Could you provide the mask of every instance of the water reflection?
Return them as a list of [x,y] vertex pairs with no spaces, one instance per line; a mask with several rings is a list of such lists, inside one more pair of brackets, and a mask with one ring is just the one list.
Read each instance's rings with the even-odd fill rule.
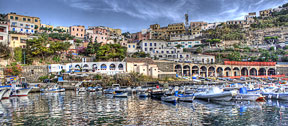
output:
[[0,125],[82,125],[114,125],[118,124],[131,125],[213,125],[288,125],[287,120],[288,120],[287,101],[272,101],[270,100],[266,102],[211,102],[196,100],[192,103],[184,103],[172,104],[150,99],[151,98],[139,98],[135,96],[130,96],[127,98],[113,98],[110,96],[95,92],[91,93],[78,93],[66,91],[65,93],[37,93],[31,94],[27,97],[15,97],[1,101],[0,106]]

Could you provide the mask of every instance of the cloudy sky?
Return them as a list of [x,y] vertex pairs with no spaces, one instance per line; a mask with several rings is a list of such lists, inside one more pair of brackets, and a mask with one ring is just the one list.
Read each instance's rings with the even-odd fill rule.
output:
[[85,25],[86,26],[106,26],[114,28],[119,28],[124,31],[135,32],[142,30],[140,29],[148,28],[150,24],[158,23],[162,26],[165,26],[170,23],[184,22],[184,14],[188,12],[190,21],[198,21],[217,22],[235,19],[241,19],[249,12],[259,12],[259,10],[276,7],[288,2],[288,0],[0,0],[0,13],[4,13],[15,12],[19,14],[41,17],[41,23],[57,26]]

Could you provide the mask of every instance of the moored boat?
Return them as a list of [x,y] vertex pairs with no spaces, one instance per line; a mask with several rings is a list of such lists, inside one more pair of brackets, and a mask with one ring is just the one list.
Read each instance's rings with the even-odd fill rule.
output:
[[117,93],[115,91],[113,97],[118,98],[127,98],[128,96],[128,92],[121,92]]
[[235,96],[233,98],[234,100],[245,101],[256,101],[257,99],[261,99],[264,97],[260,94],[257,94],[252,92],[250,93],[247,92],[247,88],[245,87],[243,87],[239,89],[239,93]]
[[195,97],[194,94],[179,94],[178,97],[179,101],[188,102],[192,102],[193,101]]
[[178,102],[178,97],[173,95],[169,96],[163,95],[161,98],[161,100],[165,102],[176,103]]
[[30,92],[32,88],[26,88],[18,87],[14,87],[16,88],[12,88],[12,95],[10,96],[19,96],[17,97],[22,96],[27,96],[29,92]]
[[206,92],[195,93],[195,98],[200,99],[204,99],[210,101],[208,100],[217,101],[229,101],[231,100],[233,96],[237,95],[237,92],[235,91],[224,91],[218,88],[218,87],[214,87],[210,89]]
[[149,95],[149,93],[144,91],[140,91],[139,93],[138,91],[138,96],[141,97],[148,97]]

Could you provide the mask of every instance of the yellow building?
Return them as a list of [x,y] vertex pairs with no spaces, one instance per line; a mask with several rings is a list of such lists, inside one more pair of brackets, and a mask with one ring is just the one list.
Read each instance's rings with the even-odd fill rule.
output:
[[62,29],[60,30],[67,32],[65,33],[69,33],[69,27],[61,26],[57,26],[56,29]]
[[173,24],[169,24],[168,27],[168,33],[169,37],[170,35],[174,35],[185,34],[186,30],[185,32],[185,27],[184,23],[177,23]]
[[[44,27],[49,28],[51,28],[53,31],[54,27],[55,26],[45,24],[41,24],[41,27],[46,28]],[[68,27],[68,29],[69,29],[69,28]]]
[[272,11],[272,9],[269,9],[265,10],[259,11],[261,17],[265,17],[272,16],[273,9]]
[[[39,31],[41,25],[41,21],[39,17],[33,17],[29,16],[19,15],[15,13],[8,13],[5,17],[5,19],[10,21],[10,27],[9,31],[21,32],[21,30],[23,31],[27,31],[28,29],[29,33],[34,33],[34,28],[37,31]],[[24,28],[24,29],[22,28],[23,26]]]
[[160,27],[160,25],[158,24],[152,24],[154,25],[150,25],[151,33],[151,37],[152,39],[161,40],[167,40],[169,38],[168,33],[168,27]]
[[29,38],[30,39],[32,38],[30,37],[26,34],[9,34],[9,38],[10,42],[9,43],[9,47],[14,48],[18,47],[25,48],[26,48],[26,42]]

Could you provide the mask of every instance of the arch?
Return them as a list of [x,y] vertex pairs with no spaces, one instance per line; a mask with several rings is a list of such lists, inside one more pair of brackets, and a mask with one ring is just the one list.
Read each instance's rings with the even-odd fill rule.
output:
[[250,71],[250,75],[253,76],[257,76],[257,69],[255,68],[251,68]]
[[225,76],[231,76],[231,68],[230,67],[226,67],[224,70],[225,72]]
[[249,74],[248,73],[248,69],[245,67],[241,69],[241,76],[248,76]]
[[177,72],[175,73],[182,76],[182,66],[178,64],[179,65],[175,65],[175,70],[173,71]]
[[192,69],[192,74],[194,75],[198,75],[199,73],[199,67],[197,66],[193,66]]
[[266,75],[266,69],[264,68],[260,68],[258,72],[260,76]]
[[107,68],[106,64],[103,64],[100,66],[101,70],[106,70]]
[[276,75],[276,70],[273,68],[269,68],[268,71],[268,75]]
[[219,67],[216,69],[217,77],[222,77],[223,75],[223,68],[221,67]]
[[200,66],[200,76],[205,77],[207,77],[207,70],[206,66],[202,66],[201,68]]
[[76,64],[75,67],[76,69],[80,69],[81,68],[79,64]]
[[119,64],[118,67],[119,70],[123,70],[124,68],[123,64]]
[[215,67],[211,66],[208,68],[208,77],[211,77],[215,76]]
[[234,67],[233,70],[234,73],[232,74],[235,76],[239,76],[240,74],[240,69],[238,67]]
[[84,64],[83,68],[88,68],[90,66],[88,64]]
[[184,76],[191,76],[190,70],[190,66],[189,65],[185,65],[183,68],[183,72]]
[[110,64],[109,69],[111,70],[115,70],[116,68],[115,64]]
[[93,64],[92,67],[92,69],[97,69],[97,64]]

